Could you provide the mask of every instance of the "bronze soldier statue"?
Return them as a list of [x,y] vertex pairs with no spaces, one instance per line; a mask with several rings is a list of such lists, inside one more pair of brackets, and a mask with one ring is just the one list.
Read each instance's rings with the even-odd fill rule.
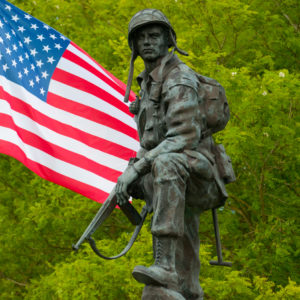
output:
[[[176,292],[180,296],[171,299],[203,299],[203,292],[199,283],[199,274],[200,270],[198,229],[199,223],[199,212],[224,205],[227,195],[224,184],[234,180],[234,175],[229,160],[222,147],[218,147],[213,141],[212,134],[224,128],[229,118],[229,110],[223,88],[214,80],[198,74],[182,62],[174,53],[174,50],[184,55],[188,54],[177,47],[175,32],[167,18],[161,11],[154,9],[145,9],[135,14],[129,24],[128,41],[132,52],[130,73],[128,83],[128,91],[130,90],[134,61],[138,55],[143,59],[146,68],[137,78],[140,89],[139,97],[130,105],[130,109],[135,115],[141,147],[135,158],[118,180],[115,190],[119,206],[125,204],[131,196],[146,201],[149,211],[153,211],[151,228],[155,262],[151,267],[136,266],[133,271],[134,278],[149,287],[162,287]],[[146,297],[144,289],[143,299],[170,299],[161,297]]]

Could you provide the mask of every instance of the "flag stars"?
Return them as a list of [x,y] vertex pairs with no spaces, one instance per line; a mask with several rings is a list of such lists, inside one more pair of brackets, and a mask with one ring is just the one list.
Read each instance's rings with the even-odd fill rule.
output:
[[36,24],[31,24],[31,27],[29,28],[36,30],[39,28]]
[[5,34],[6,38],[6,39],[10,40],[11,39],[11,35],[8,33]]
[[29,44],[32,40],[31,41],[30,37],[26,37],[24,40],[24,43],[29,45]]
[[20,19],[17,15],[17,14],[13,16],[12,15],[12,20],[16,22]]
[[11,55],[11,51],[12,52],[9,48],[6,48],[6,53],[9,55]]
[[22,26],[18,26],[18,31],[22,32],[23,33],[26,29]]
[[42,78],[48,79],[46,78],[50,75],[46,72],[48,71],[44,71],[43,73],[42,71]]
[[59,50],[63,47],[59,44],[55,43],[55,48]]
[[51,48],[47,45],[45,46],[43,46],[43,51],[46,51],[48,53],[49,50],[50,52]]
[[54,56],[46,58],[48,59],[47,62],[53,64],[54,60],[55,61],[53,57]]
[[8,5],[6,5],[5,8],[6,10],[11,11],[11,7]]
[[4,72],[6,72],[9,68],[6,63],[5,65],[4,63],[3,68]]
[[41,68],[44,63],[43,64],[42,60],[38,60],[36,63],[37,67]]
[[37,53],[36,49],[32,49],[31,48],[30,53],[34,58],[35,56],[38,52]]
[[41,35],[37,35],[37,39],[41,41],[41,42],[46,38],[42,35],[44,34],[39,34]]
[[[0,16],[0,73],[19,84],[43,100],[47,95],[49,81],[57,63],[62,55],[62,50],[66,48],[68,39],[64,36],[54,30],[49,26],[40,22],[28,14],[20,12],[10,5],[7,5],[6,13]],[[8,2],[4,1],[3,9]]]

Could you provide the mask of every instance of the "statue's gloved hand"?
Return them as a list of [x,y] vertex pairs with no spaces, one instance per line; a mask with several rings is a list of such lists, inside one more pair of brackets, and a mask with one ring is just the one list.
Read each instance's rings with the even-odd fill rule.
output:
[[130,184],[134,182],[138,177],[138,174],[135,169],[131,166],[130,165],[118,179],[116,187],[116,193],[117,201],[118,205],[121,205],[126,204],[126,203],[129,199],[130,196],[127,191]]

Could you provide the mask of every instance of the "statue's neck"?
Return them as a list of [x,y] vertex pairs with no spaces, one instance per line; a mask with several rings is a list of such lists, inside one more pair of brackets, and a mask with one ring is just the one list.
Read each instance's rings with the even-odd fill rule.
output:
[[146,72],[149,74],[158,66],[160,65],[162,60],[164,56],[161,57],[154,61],[146,61],[145,59],[144,63]]

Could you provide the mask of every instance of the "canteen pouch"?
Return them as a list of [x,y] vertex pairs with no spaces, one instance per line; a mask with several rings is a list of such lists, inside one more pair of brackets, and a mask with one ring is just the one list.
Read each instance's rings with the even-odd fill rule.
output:
[[219,144],[215,146],[215,158],[218,169],[220,176],[224,181],[225,185],[226,184],[236,181],[236,177],[233,169],[231,160],[229,156],[227,155],[224,146],[221,144]]

